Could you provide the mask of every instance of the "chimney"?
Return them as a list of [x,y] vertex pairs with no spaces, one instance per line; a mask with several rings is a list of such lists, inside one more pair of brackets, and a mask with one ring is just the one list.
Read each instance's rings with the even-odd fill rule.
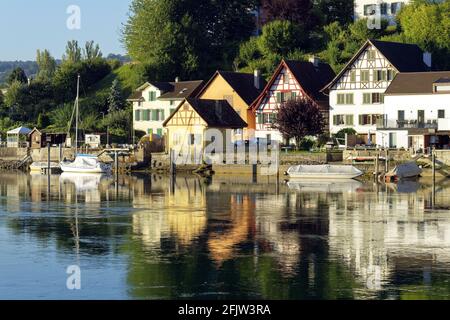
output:
[[261,71],[259,70],[255,70],[254,73],[254,85],[256,89],[260,90],[261,88]]
[[178,77],[176,77],[175,80],[176,83],[180,82],[180,78]]
[[429,52],[424,52],[423,55],[423,61],[430,69],[432,66],[432,54]]
[[320,59],[317,57],[313,55],[314,56],[310,56],[309,61],[309,62],[313,64],[315,68],[319,67]]

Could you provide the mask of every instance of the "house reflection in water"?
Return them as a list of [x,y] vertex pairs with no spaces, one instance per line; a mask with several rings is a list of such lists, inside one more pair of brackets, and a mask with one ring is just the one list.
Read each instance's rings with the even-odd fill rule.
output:
[[[151,190],[145,190],[145,192],[135,192],[133,201],[133,205],[136,210],[132,216],[133,233],[142,241],[144,246],[148,249],[160,249],[162,241],[173,238],[176,239],[176,245],[187,246],[200,236],[204,230],[207,222],[206,211],[205,187],[197,177],[177,177],[174,182],[174,190],[171,190],[170,181],[154,175],[149,182]],[[143,184],[141,190],[145,189]]]
[[[388,192],[357,194],[345,194],[341,201],[329,207],[329,224],[330,228],[329,241],[330,255],[343,260],[354,274],[360,283],[373,292],[384,290],[400,279],[399,274],[409,273],[409,280],[416,285],[430,285],[430,271],[448,270],[450,262],[450,221],[448,217],[448,211],[428,211],[431,192],[429,188],[409,194],[392,194]],[[436,195],[436,201],[442,205],[448,204],[450,199],[450,189],[442,189]],[[417,282],[418,277],[423,280]]]

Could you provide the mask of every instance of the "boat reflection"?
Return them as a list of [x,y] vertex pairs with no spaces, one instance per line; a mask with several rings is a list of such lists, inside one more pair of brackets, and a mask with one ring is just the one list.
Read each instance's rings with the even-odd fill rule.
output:
[[300,181],[291,181],[287,182],[289,189],[298,191],[303,192],[314,192],[335,193],[352,192],[356,192],[362,188],[363,184],[359,181],[350,179],[346,180],[332,181],[308,180],[303,179]]
[[100,185],[102,181],[108,179],[108,175],[98,174],[85,174],[65,172],[60,175],[60,184],[72,183],[75,187],[76,191],[81,192],[89,191],[98,190]]

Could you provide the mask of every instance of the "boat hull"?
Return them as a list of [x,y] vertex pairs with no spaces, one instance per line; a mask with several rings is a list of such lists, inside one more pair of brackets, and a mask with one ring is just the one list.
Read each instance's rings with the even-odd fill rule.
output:
[[61,165],[61,169],[63,172],[74,173],[90,173],[94,174],[109,173],[111,172],[111,169],[101,168],[102,167],[92,168],[82,168],[72,167],[69,165]]
[[353,179],[363,175],[363,172],[356,168],[352,166],[343,166],[321,165],[312,166],[304,165],[300,165],[298,166],[294,166],[289,168],[287,172],[290,178],[294,179],[317,180],[344,180]]

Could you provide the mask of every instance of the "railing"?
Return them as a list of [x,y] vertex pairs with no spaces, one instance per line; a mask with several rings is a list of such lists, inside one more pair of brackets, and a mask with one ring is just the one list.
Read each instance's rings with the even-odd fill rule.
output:
[[410,129],[438,129],[438,120],[435,119],[431,120],[427,119],[429,120],[422,121],[414,120],[390,120],[386,121],[383,125],[377,127],[381,129],[390,129],[388,128],[397,129],[401,128]]

